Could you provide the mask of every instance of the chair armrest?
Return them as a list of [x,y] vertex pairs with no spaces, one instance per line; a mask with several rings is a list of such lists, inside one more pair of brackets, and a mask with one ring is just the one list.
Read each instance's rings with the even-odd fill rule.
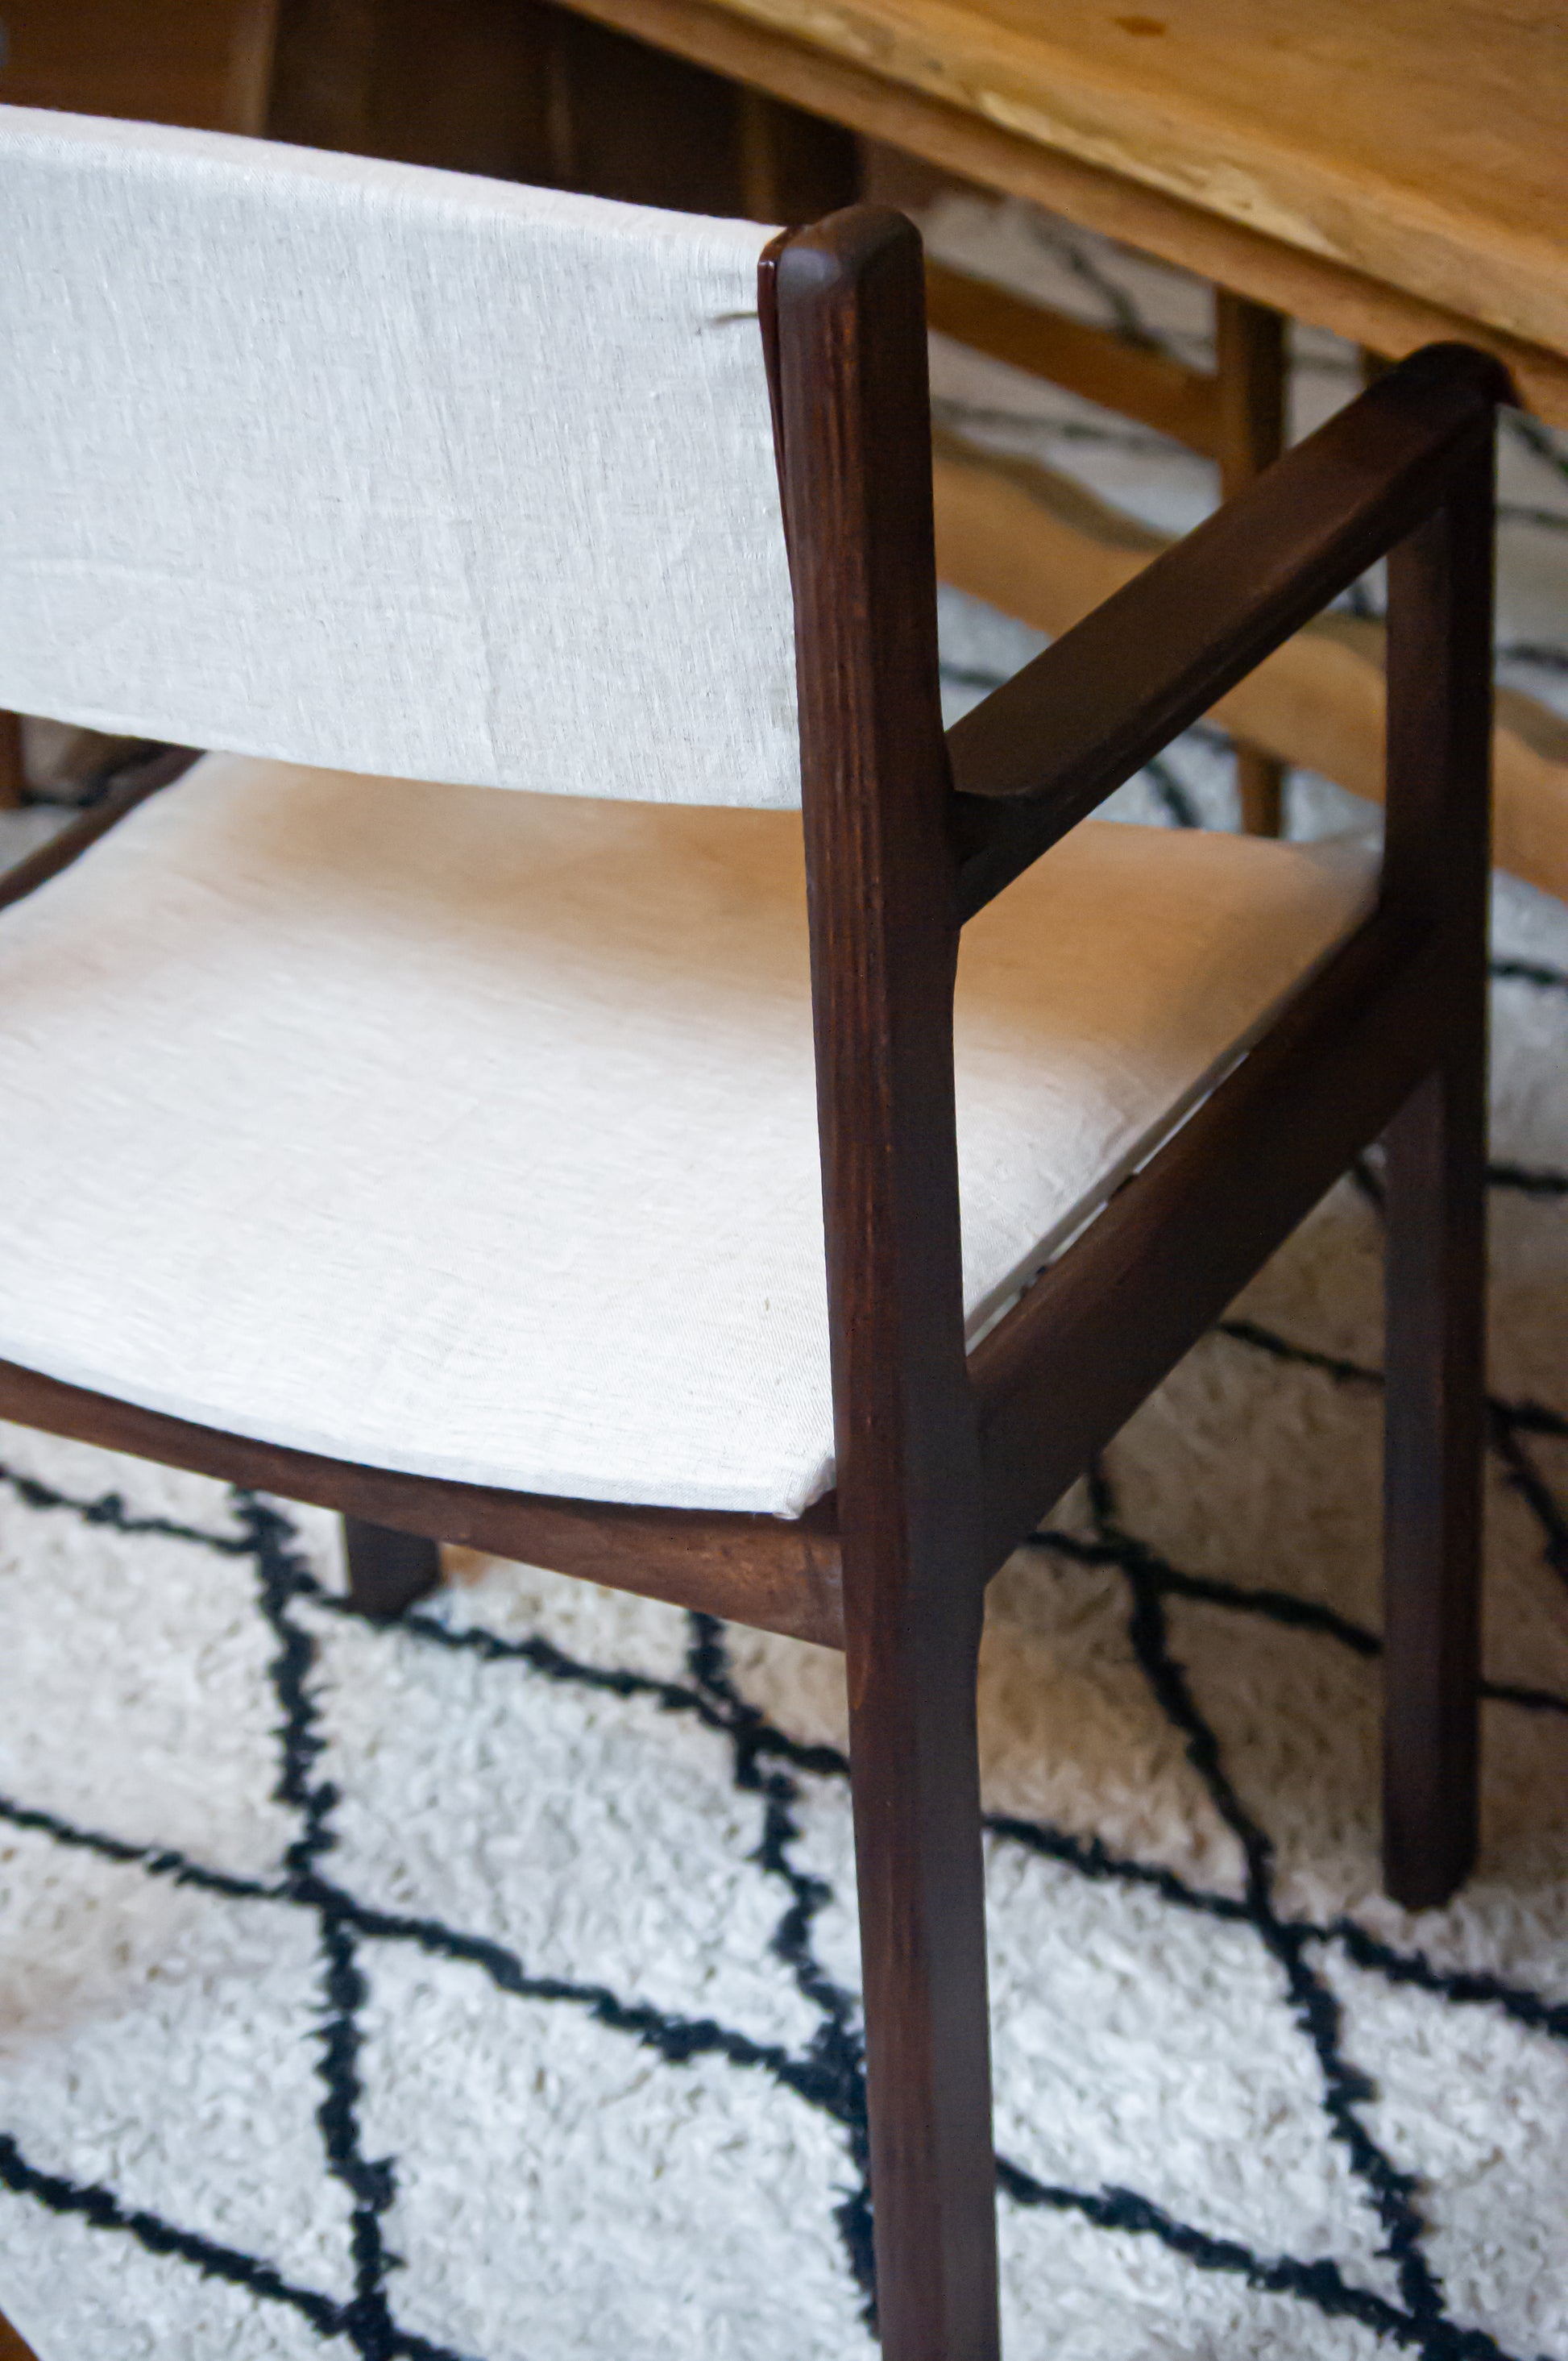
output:
[[1441,503],[1452,467],[1490,427],[1495,405],[1513,398],[1506,369],[1488,355],[1460,345],[1431,346],[1394,368],[995,691],[947,733],[954,785],[961,916],[972,915]]

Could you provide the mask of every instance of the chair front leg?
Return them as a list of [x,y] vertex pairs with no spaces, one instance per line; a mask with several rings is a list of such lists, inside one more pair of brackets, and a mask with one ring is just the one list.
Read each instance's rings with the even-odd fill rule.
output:
[[1491,420],[1484,421],[1451,473],[1444,504],[1388,555],[1388,775],[1384,888],[1386,903],[1442,940],[1444,979],[1438,1064],[1397,1115],[1387,1134],[1385,1570],[1385,1883],[1391,1896],[1411,1908],[1442,1904],[1467,1874],[1477,1849],[1479,1600],[1485,1422],[1487,919],[1494,456]]
[[1413,1093],[1387,1134],[1385,1582],[1384,1872],[1388,1894],[1409,1908],[1445,1903],[1470,1871],[1477,1847],[1479,1612],[1485,1416],[1485,1069],[1480,987],[1447,1061]]
[[443,1578],[439,1544],[422,1536],[412,1535],[345,1514],[342,1519],[350,1603],[367,1616],[391,1619],[439,1587]]
[[994,2361],[998,2352],[995,2204],[975,1684],[979,1616],[969,1631],[924,1629],[850,1652],[852,1774],[863,1973],[878,2309],[883,2361]]

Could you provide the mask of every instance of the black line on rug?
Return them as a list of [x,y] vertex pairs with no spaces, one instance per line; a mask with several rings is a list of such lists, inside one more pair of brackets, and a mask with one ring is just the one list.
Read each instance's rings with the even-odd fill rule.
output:
[[[1494,955],[1489,961],[1489,972],[1494,981],[1522,983],[1541,990],[1568,993],[1568,972],[1547,963],[1520,958]],[[1560,651],[1560,669],[1568,672],[1568,650]]]
[[[796,2095],[834,2111],[835,2089],[783,2048],[729,2031],[712,2019],[692,2020],[620,1999],[606,1986],[555,1977],[529,1975],[517,1955],[490,1938],[468,1934],[439,1919],[384,1912],[334,1886],[334,1905],[367,1939],[413,1944],[431,1956],[477,1967],[501,1990],[519,1997],[582,2005],[608,2028],[643,2040],[674,2063],[701,2054],[719,2055],[737,2066],[763,2068]],[[1484,1972],[1436,1969],[1421,1952],[1403,1952],[1344,1917],[1328,1925],[1300,1918],[1288,1922],[1311,1939],[1354,1948],[1356,1965],[1379,1970],[1393,1982],[1419,1986],[1455,2004],[1487,2004],[1555,2040],[1568,2041],[1568,2004],[1550,2004],[1534,1992]],[[1002,1812],[985,1815],[985,1832],[1095,1883],[1113,1883],[1152,1890],[1170,1905],[1227,1924],[1248,1920],[1248,1905],[1241,1898],[1194,1887],[1169,1868],[1114,1853],[1101,1840]],[[314,1910],[318,1902],[289,1888],[215,1872],[172,1849],[138,1845],[0,1796],[0,1822],[221,1897]],[[757,1735],[758,1754],[773,1752],[778,1734],[766,1726]],[[385,1631],[385,1618],[367,1617],[370,1628]],[[1563,1700],[1547,1696],[1540,1700],[1558,1709]],[[848,1775],[840,1757],[831,1768]]]
[[299,2312],[324,2336],[343,2334],[341,2308],[331,2297],[288,2282],[275,2268],[258,2258],[180,2229],[150,2212],[124,2206],[115,2193],[98,2185],[79,2183],[30,2166],[11,2136],[0,2132],[0,2183],[15,2193],[28,2196],[60,2216],[80,2215],[93,2227],[128,2234],[148,2251],[192,2264],[203,2276],[219,2279]]
[[1536,504],[1499,500],[1497,514],[1498,523],[1541,530],[1555,533],[1568,533],[1568,513]]
[[[710,2023],[695,2026],[620,2001],[605,1988],[525,1978],[510,1953],[433,1922],[400,1919],[367,1909],[297,1859],[302,1847],[312,1862],[330,1841],[331,1789],[311,1779],[318,1746],[307,1684],[313,1647],[287,1611],[296,1598],[344,1614],[356,1611],[323,1587],[286,1544],[291,1530],[283,1519],[252,1502],[248,1512],[270,1521],[280,1562],[273,1567],[280,1618],[280,1694],[292,1734],[280,1785],[308,1822],[293,1861],[295,1890],[282,1896],[264,1887],[235,1897],[296,1901],[327,1911],[365,1937],[418,1941],[430,1950],[480,1965],[506,1988],[589,2005],[608,2026],[636,2035],[674,2061],[708,2048],[736,2063],[760,2066],[842,2122],[843,2091],[797,2061]],[[706,1646],[696,1652],[711,1697],[641,1675],[577,1664],[546,1641],[502,1642],[488,1632],[452,1632],[427,1615],[410,1615],[389,1628],[442,1646],[474,1650],[488,1661],[515,1661],[552,1680],[584,1681],[624,1694],[652,1694],[666,1708],[696,1711],[710,1726],[729,1731],[737,1703],[744,1715],[745,1745],[755,1759],[773,1755],[816,1772],[841,1775],[847,1766],[839,1750],[795,1741],[739,1697],[726,1665],[715,1665]],[[1104,2203],[1116,2209],[1116,2224],[1161,2235],[1204,2268],[1239,2270],[1247,2277],[1284,2268],[1297,2295],[1322,2308],[1340,2309],[1336,2266],[1270,2262],[1168,2218],[1136,2194],[1062,2191],[1058,2198],[1092,2218]],[[1327,1930],[1277,1918],[1277,1927],[1288,1939],[1354,1941],[1359,1963],[1452,1997],[1498,2005],[1546,2032],[1561,2029],[1547,2004],[1480,1977],[1452,1977],[1375,1943],[1358,1928]],[[1168,1900],[1230,1919],[1250,1916],[1248,1904],[1192,1893],[1170,1873],[1143,1863],[1117,1864],[1105,1849],[999,1816],[990,1823],[993,1833],[1048,1852],[1085,1873],[1119,1876],[1160,1889]],[[138,1850],[148,1871],[206,1883],[206,1872],[163,1849],[132,1849],[107,1838],[101,1849],[116,1860]],[[45,1814],[21,1814],[26,1822],[65,1842],[95,1840]],[[389,2342],[364,2349],[395,2355],[413,2350],[404,2334],[388,2323]],[[1016,2193],[1030,2178],[1005,2159],[999,2169],[1003,2187]],[[1473,2333],[1466,2352],[1495,2355],[1499,2348]],[[179,1537],[206,1541],[232,1554],[234,1543],[182,1530]],[[1348,1365],[1356,1381],[1376,1381],[1376,1374]],[[1459,2349],[1442,2340],[1429,2348],[1435,2355]],[[44,1505],[83,1508],[54,1495]]]
[[1013,675],[997,669],[960,665],[949,659],[942,659],[938,666],[939,679],[943,685],[957,687],[992,690],[1002,686]]
[[[1372,1657],[1381,1654],[1381,1637],[1332,1608],[1292,1593],[1264,1587],[1254,1588],[1222,1577],[1190,1575],[1179,1569],[1146,1544],[1148,1569],[1157,1575],[1163,1591],[1201,1603],[1215,1605],[1262,1618],[1286,1627],[1332,1638],[1359,1655]],[[1037,1529],[1025,1544],[1081,1565],[1122,1567],[1124,1544],[1115,1541],[1095,1540],[1049,1527]]]
[[855,2180],[833,2213],[852,2275],[863,2299],[862,2318],[874,2335],[877,2323],[864,2048],[855,2026],[856,1998],[836,1983],[812,1952],[814,1921],[835,1898],[828,1883],[797,1868],[789,1853],[802,1832],[793,1812],[801,1795],[796,1781],[783,1770],[763,1768],[772,1730],[761,1710],[740,1695],[729,1659],[727,1625],[711,1614],[688,1613],[688,1665],[698,1686],[724,1716],[733,1746],[733,1773],[737,1786],[763,1799],[762,1839],[752,1857],[766,1874],[783,1881],[790,1898],[769,1947],[789,1971],[802,1997],[820,2013],[821,2022],[806,2053],[831,2096],[829,2110],[845,2127]]
[[[621,1697],[650,1696],[669,1711],[689,1712],[717,1731],[729,1730],[725,1713],[696,1690],[624,1668],[599,1667],[568,1655],[541,1634],[508,1641],[482,1627],[453,1628],[418,1608],[394,1619],[367,1615],[341,1594],[329,1591],[302,1564],[293,1576],[297,1595],[327,1611],[378,1631],[401,1631],[419,1642],[497,1663],[518,1662],[553,1681],[587,1686]],[[172,1849],[142,1845],[75,1825],[0,1795],[0,1819],[229,1898],[296,1902],[290,1889],[215,1871]],[[1145,1543],[1147,1565],[1175,1594],[1334,1637],[1364,1657],[1381,1653],[1380,1636],[1321,1604],[1289,1594],[1185,1573]],[[1045,1824],[990,1814],[990,1831],[1048,1854],[1090,1877],[1107,1875],[1157,1886],[1174,1902],[1231,1916],[1245,1909],[1239,1902],[1189,1887],[1172,1872],[1111,1854],[1100,1840],[1067,1836]],[[1382,1371],[1298,1344],[1248,1320],[1217,1323],[1218,1332],[1276,1357],[1356,1385],[1381,1388]],[[833,1746],[797,1741],[751,1708],[751,1747],[815,1774],[848,1778],[848,1758]],[[139,1535],[153,1521],[121,1522],[113,1511],[117,1496],[75,1499],[0,1466],[0,1478],[33,1507],[63,1510]],[[1118,1549],[1083,1536],[1044,1527],[1029,1544],[1087,1565],[1120,1565]],[[1481,1692],[1489,1700],[1556,1714],[1568,1713],[1568,1697],[1528,1685],[1486,1681]],[[1494,1407],[1510,1422],[1557,1436],[1568,1435],[1568,1420],[1537,1403],[1498,1400]],[[249,1554],[253,1543],[158,1521],[157,1530],[230,1554]],[[412,1936],[415,1921],[376,1921],[364,1916],[365,1932]],[[358,1910],[351,1896],[334,1887],[334,1906]],[[1327,1938],[1329,1930],[1300,1920],[1303,1930]],[[586,1997],[598,1987],[565,1987]],[[1497,1986],[1498,1999],[1519,1988]],[[1460,1977],[1451,1996],[1463,1998]],[[1388,1949],[1391,1961],[1409,1956]]]
[[[1404,2345],[1424,2345],[1427,2330],[1374,2291],[1352,2286],[1331,2258],[1304,2261],[1287,2257],[1264,2257],[1240,2242],[1218,2237],[1179,2221],[1154,2202],[1129,2191],[1110,2186],[1095,2195],[1044,2183],[1011,2164],[999,2164],[999,2187],[1020,2206],[1078,2213],[1103,2230],[1150,2236],[1200,2269],[1240,2277],[1257,2291],[1285,2294],[1308,2301],[1327,2317],[1353,2319]],[[1487,2341],[1474,2348],[1476,2361],[1486,2352],[1504,2361],[1500,2350]]]
[[[458,1936],[439,1922],[400,1920],[342,1898],[364,1933],[415,1940],[435,1953],[480,1964],[502,1987],[529,1996],[585,2004],[608,2026],[630,2033],[676,2059],[707,2049],[737,2064],[759,2067],[843,2124],[847,2090],[835,2067],[826,2078],[790,2058],[709,2023],[693,2026],[651,2009],[621,2002],[606,1989],[526,1977],[513,1956],[491,1941]],[[1154,2234],[1203,2268],[1229,2271],[1288,2292],[1333,2316],[1362,2302],[1331,2262],[1269,2259],[1179,2222],[1133,2192],[1062,2191],[1058,2199],[1094,2220],[1110,2204],[1116,2226]],[[739,1733],[751,1752],[805,1756],[812,1769],[843,1773],[849,1766],[836,1750],[803,1747],[773,1726],[760,1709],[740,1697],[725,1658],[713,1653],[725,1627],[694,1617],[691,1661],[709,1687],[718,1728],[739,1708]],[[1197,1896],[1158,1869],[1128,1863],[1128,1881],[1154,1885],[1217,1918],[1253,1920],[1251,1905],[1224,1896]],[[1055,1847],[1044,1828],[1000,1819],[987,1822],[992,1833],[1015,1836],[1026,1829],[1033,1848],[1080,1866],[1087,1858],[1109,1874],[1109,1854],[1063,1839]],[[527,1642],[507,1642],[481,1652],[488,1661],[516,1660],[554,1680],[574,1678],[574,1663],[550,1645],[543,1658]],[[861,2270],[871,2272],[870,2218],[851,2191],[848,2208],[835,2209],[841,2235],[862,2242]],[[427,1614],[411,1614],[380,1631],[404,1629],[442,1646],[470,1636],[451,1633]],[[999,2187],[1006,2193],[1042,2186],[1009,2159],[998,2158]],[[632,1675],[635,1685],[672,1704],[690,1700],[676,1686]],[[1305,1940],[1329,1938],[1317,1926],[1279,1921]],[[1389,2327],[1409,2330],[1409,2317],[1387,2306]],[[584,1666],[597,1686],[623,1676]],[[1506,2361],[1499,2349],[1485,2339],[1474,2351]],[[342,1609],[345,1603],[323,1595],[317,1603]],[[1499,2002],[1502,1993],[1472,1994]]]
[[[1192,1575],[1179,1568],[1146,1544],[1148,1565],[1167,1595],[1222,1608],[1332,1639],[1363,1658],[1376,1659],[1383,1653],[1382,1636],[1326,1605],[1290,1592],[1246,1586],[1225,1577]],[[1121,1565],[1118,1546],[1052,1528],[1040,1528],[1025,1545],[1086,1565]],[[1568,1715],[1568,1696],[1527,1685],[1482,1679],[1477,1692],[1484,1700],[1558,1715]]]
[[1444,2312],[1442,2290],[1422,2249],[1423,2224],[1416,2203],[1416,2179],[1398,2168],[1367,2131],[1356,2109],[1375,2094],[1369,2079],[1343,2055],[1341,2012],[1335,1996],[1307,1960],[1307,1938],[1273,1907],[1273,1845],[1266,1830],[1245,1807],[1227,1771],[1217,1735],[1198,1707],[1185,1668],[1172,1651],[1157,1566],[1145,1545],[1117,1524],[1113,1492],[1102,1467],[1088,1479],[1091,1510],[1099,1538],[1119,1548],[1121,1568],[1130,1591],[1129,1639],[1153,1697],[1183,1740],[1189,1760],[1242,1851],[1249,1914],[1260,1939],[1285,1978],[1292,2012],[1317,2056],[1323,2086],[1322,2102],[1332,2135],[1343,2147],[1377,2213],[1409,2317],[1424,2332],[1423,2350],[1434,2356],[1451,2352],[1455,2331]]
[[1541,1532],[1546,1561],[1561,1580],[1568,1584],[1568,1519],[1551,1487],[1534,1463],[1516,1425],[1507,1420],[1493,1418],[1491,1441],[1505,1471],[1505,1480],[1529,1508]]
[[1568,456],[1560,445],[1552,430],[1526,413],[1509,410],[1500,412],[1500,426],[1509,438],[1556,476],[1568,482]]
[[[697,1689],[623,1668],[599,1667],[570,1656],[541,1634],[509,1641],[474,1625],[454,1629],[427,1609],[412,1609],[397,1618],[369,1617],[345,1598],[315,1585],[310,1593],[315,1604],[332,1613],[378,1629],[409,1632],[420,1642],[451,1652],[470,1653],[489,1663],[521,1663],[549,1680],[588,1686],[625,1697],[650,1697],[667,1711],[691,1713],[708,1729],[729,1735],[731,1725],[723,1708]],[[755,1742],[805,1772],[828,1775],[848,1775],[848,1761],[839,1749],[796,1740],[765,1723]]]
[[1157,802],[1171,826],[1183,829],[1198,829],[1201,824],[1201,817],[1193,798],[1168,759],[1163,756],[1153,756],[1146,763],[1142,774],[1150,781]]
[[935,393],[930,405],[935,423],[958,429],[998,429],[1047,442],[1070,443],[1120,453],[1156,454],[1197,470],[1205,465],[1201,456],[1173,444],[1156,430],[1131,425],[1119,427],[1060,412],[1018,410],[995,401],[982,402]]
[[50,1812],[25,1806],[0,1795],[0,1818],[18,1828],[44,1834],[64,1848],[87,1850],[103,1859],[140,1868],[145,1872],[231,1899],[291,1899],[285,1886],[234,1875],[199,1864],[177,1849],[136,1843],[106,1833],[83,1829]]
[[[1280,1921],[1301,1938],[1342,1948],[1362,1969],[1381,1974],[1392,1984],[1418,1988],[1455,2005],[1492,2007],[1526,2028],[1560,2042],[1568,2042],[1568,2003],[1549,2003],[1538,1993],[1485,1971],[1439,1969],[1420,1951],[1406,1951],[1373,1935],[1346,1916],[1326,1925],[1293,1916]],[[1128,1884],[1152,1891],[1169,1905],[1226,1924],[1251,1923],[1250,1904],[1245,1899],[1194,1887],[1171,1868],[1113,1853],[1098,1838],[1082,1838],[1041,1823],[994,1813],[986,1817],[987,1831],[1093,1882]]]
[[[1245,1344],[1278,1361],[1323,1373],[1339,1382],[1381,1389],[1385,1382],[1382,1369],[1325,1353],[1287,1338],[1255,1322],[1241,1317],[1216,1322],[1213,1333]],[[1511,1428],[1560,1439],[1568,1439],[1568,1416],[1530,1398],[1514,1398],[1491,1394],[1487,1398],[1490,1413]]]
[[[173,2258],[194,2268],[201,2276],[236,2286],[259,2300],[285,2306],[306,2319],[321,2336],[328,2339],[353,2335],[345,2308],[328,2296],[287,2280],[273,2266],[258,2257],[176,2226],[149,2210],[126,2206],[112,2191],[93,2183],[82,2183],[36,2168],[24,2158],[14,2137],[0,2132],[0,2186],[31,2199],[57,2216],[82,2218],[91,2228],[123,2234],[152,2255]],[[468,2361],[461,2353],[409,2331],[394,2329],[384,2349],[390,2361]]]
[[[479,1968],[499,1989],[519,1998],[581,2005],[607,2029],[633,2036],[673,2064],[714,2054],[737,2066],[763,2069],[792,2092],[849,2122],[839,2077],[810,2057],[802,2060],[782,2045],[764,2043],[709,2018],[695,2020],[641,2003],[624,2001],[606,1985],[554,1976],[529,1974],[517,1954],[493,1938],[468,1934],[437,1918],[389,1912],[367,1904],[314,1871],[309,1878],[274,1886],[209,1871],[168,1849],[138,1846],[0,1797],[0,1821],[48,1837],[53,1841],[231,1899],[263,1902],[320,1913],[323,1909],[368,1940],[409,1943],[433,1957]],[[366,1618],[373,1628],[385,1628],[385,1618]]]
[[0,1481],[26,1506],[38,1511],[67,1511],[90,1527],[102,1527],[130,1538],[155,1537],[184,1542],[230,1556],[243,1557],[251,1554],[253,1546],[248,1535],[222,1535],[159,1516],[139,1516],[128,1510],[122,1495],[115,1491],[85,1498],[65,1493],[21,1471],[0,1465]]
[[[1520,1439],[1528,1433],[1556,1440],[1568,1437],[1568,1420],[1547,1405],[1487,1394],[1487,1445],[1498,1462],[1506,1482],[1525,1503],[1541,1531],[1546,1562],[1560,1578],[1568,1584],[1568,1515]],[[1251,1321],[1230,1320],[1218,1323],[1215,1331],[1278,1360],[1316,1369],[1343,1383],[1382,1388],[1383,1372],[1293,1343]],[[1544,1695],[1508,1686],[1486,1684],[1482,1693],[1517,1704]]]
[[291,1614],[294,1600],[315,1587],[285,1518],[247,1493],[236,1491],[236,1507],[252,1539],[261,1610],[279,1644],[269,1672],[279,1705],[280,1766],[274,1795],[298,1812],[302,1829],[283,1858],[288,1888],[317,1909],[323,1974],[324,2010],[316,2071],[325,2089],[317,2114],[328,2170],[349,2193],[355,2296],[344,2312],[344,2330],[365,2361],[390,2361],[399,2349],[384,2283],[399,2260],[386,2248],[381,2219],[395,2200],[393,2160],[365,2156],[359,2128],[361,2033],[357,2015],[368,1992],[357,1961],[356,1931],[316,1865],[336,1842],[332,1822],[339,1793],[315,1772],[325,1743],[311,1681],[316,1660],[315,1643]]
[[1568,1175],[1552,1169],[1530,1167],[1513,1161],[1493,1161],[1488,1164],[1486,1176],[1488,1186],[1539,1199],[1556,1201],[1568,1195]]
[[1061,222],[1030,211],[1018,214],[1029,241],[1062,266],[1097,299],[1106,323],[1124,341],[1151,352],[1166,354],[1169,348],[1149,325],[1135,295],[1102,267],[1096,255],[1070,236]]

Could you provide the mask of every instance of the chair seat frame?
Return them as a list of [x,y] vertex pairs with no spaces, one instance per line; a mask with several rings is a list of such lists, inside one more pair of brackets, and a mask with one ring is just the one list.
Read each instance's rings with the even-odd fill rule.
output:
[[[760,297],[796,614],[797,672],[839,1489],[801,1521],[556,1499],[354,1465],[205,1428],[0,1363],[0,1416],[339,1510],[380,1609],[431,1577],[434,1543],[457,1542],[844,1650],[848,1664],[880,2324],[887,2361],[991,2361],[999,2348],[975,1686],[986,1582],[1354,1157],[1386,1137],[1387,1279],[1385,1883],[1412,1907],[1446,1899],[1475,1849],[1494,416],[1510,388],[1497,362],[1461,346],[1431,347],[1397,368],[943,735],[938,686],[923,275],[919,237],[901,214],[860,206],[775,240],[762,258]],[[1384,554],[1388,555],[1387,826],[1379,903],[1201,1106],[970,1354],[965,1348],[953,1074],[952,997],[962,923]],[[154,763],[3,882],[0,906],[39,886],[192,759],[189,752]]]

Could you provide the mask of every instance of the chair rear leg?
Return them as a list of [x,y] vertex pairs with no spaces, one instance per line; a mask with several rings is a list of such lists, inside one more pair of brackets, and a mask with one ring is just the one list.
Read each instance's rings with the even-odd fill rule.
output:
[[927,1633],[901,1649],[894,1643],[862,1664],[850,1648],[851,1756],[863,1971],[878,2308],[883,2361],[996,2361],[998,2351],[995,2207],[975,1686],[977,1632],[942,1642]]
[[422,1536],[412,1535],[345,1514],[342,1519],[350,1603],[367,1615],[392,1618],[440,1586],[443,1577],[439,1544]]
[[1384,1879],[1388,1894],[1409,1908],[1435,1906],[1448,1899],[1472,1868],[1478,1839],[1479,1597],[1485,1430],[1486,1129],[1485,1017],[1478,988],[1459,1043],[1400,1110],[1387,1136],[1387,1404],[1385,1487]]

